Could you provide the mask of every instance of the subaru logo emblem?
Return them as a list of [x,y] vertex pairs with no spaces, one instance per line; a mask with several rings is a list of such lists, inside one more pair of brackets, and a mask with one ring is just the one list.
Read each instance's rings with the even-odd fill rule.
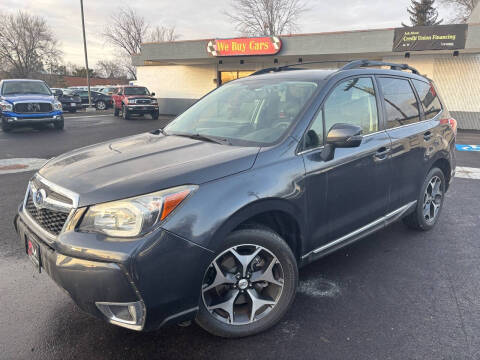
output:
[[38,189],[40,190],[36,190],[33,194],[33,200],[34,204],[38,209],[42,208],[46,197],[46,193],[44,189]]

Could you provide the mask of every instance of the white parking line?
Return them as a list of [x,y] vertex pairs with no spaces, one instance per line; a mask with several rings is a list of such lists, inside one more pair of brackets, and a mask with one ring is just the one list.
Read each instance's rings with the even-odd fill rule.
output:
[[64,116],[65,120],[70,119],[76,119],[83,118],[96,117],[113,116],[113,114],[102,114],[100,115],[94,115],[78,116]]
[[480,180],[480,168],[462,167],[456,167],[456,172],[455,177],[470,179],[475,179]]

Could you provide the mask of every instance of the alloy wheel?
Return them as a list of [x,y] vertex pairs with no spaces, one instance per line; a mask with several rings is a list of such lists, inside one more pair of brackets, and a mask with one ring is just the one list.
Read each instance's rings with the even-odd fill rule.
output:
[[423,207],[423,216],[427,223],[431,223],[434,222],[439,212],[442,201],[443,196],[442,187],[442,181],[438,176],[434,176],[429,182],[425,190],[424,196]]
[[232,325],[246,325],[262,319],[275,307],[281,296],[284,284],[284,273],[280,263],[274,254],[262,246],[246,244],[232,247],[223,252],[213,260],[205,274],[202,289],[202,298],[205,306],[212,316],[224,323]]
[[105,110],[106,108],[106,103],[103,101],[99,101],[97,104],[97,109],[100,110]]

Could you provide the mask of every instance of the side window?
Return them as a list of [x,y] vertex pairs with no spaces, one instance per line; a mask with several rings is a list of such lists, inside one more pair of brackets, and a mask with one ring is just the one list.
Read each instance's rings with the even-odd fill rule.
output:
[[404,125],[411,124],[420,121],[420,115],[417,101],[412,88],[408,80],[395,78],[379,78],[379,82],[383,92],[386,112],[387,129],[398,127]]
[[378,131],[378,115],[374,85],[371,78],[355,78],[340,82],[330,94],[324,105],[324,114],[325,128],[327,133],[332,126],[337,123],[346,123],[356,125],[362,128],[364,135]]
[[415,87],[419,96],[420,100],[422,104],[426,119],[430,119],[433,118],[441,111],[442,107],[440,101],[438,97],[435,89],[432,83],[428,83],[418,80],[413,80],[414,87]]

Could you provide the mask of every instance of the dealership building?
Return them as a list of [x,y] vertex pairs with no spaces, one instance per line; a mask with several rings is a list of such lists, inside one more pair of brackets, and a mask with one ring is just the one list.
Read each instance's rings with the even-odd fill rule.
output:
[[408,64],[418,69],[420,73],[434,80],[449,110],[457,120],[461,129],[480,129],[480,7],[476,8],[467,24],[411,28],[383,29],[290,35],[277,37],[191,40],[160,43],[146,43],[142,45],[140,54],[134,56],[133,61],[137,68],[137,84],[146,86],[158,96],[162,114],[177,114],[208,92],[230,80],[249,75],[257,70],[302,62],[302,67],[315,68],[339,68],[349,60],[364,59]]

